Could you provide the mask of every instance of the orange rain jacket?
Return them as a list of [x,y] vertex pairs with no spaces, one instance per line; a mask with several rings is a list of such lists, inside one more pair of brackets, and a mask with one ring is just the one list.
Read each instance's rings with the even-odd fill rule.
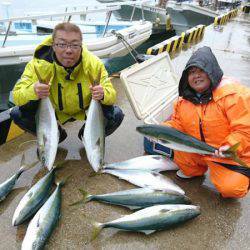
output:
[[[204,47],[195,52],[188,62],[183,72],[179,85],[179,97],[174,106],[174,111],[171,120],[164,123],[205,142],[210,145],[218,148],[223,145],[233,145],[240,142],[240,145],[237,151],[240,158],[250,167],[250,89],[240,84],[231,78],[223,77],[223,73],[217,61],[210,48]],[[237,165],[233,160],[180,152],[176,151],[174,155],[174,159],[186,176],[196,176],[203,175],[209,166],[211,180],[215,186],[224,197],[243,197],[248,192],[249,184],[249,178],[242,174],[228,169],[218,164],[214,164],[214,161],[228,164]],[[190,87],[187,80],[188,68],[193,66],[198,67],[207,73],[211,81],[211,87],[199,97]]]
[[[213,99],[206,104],[194,104],[181,96],[175,104],[173,115],[171,121],[164,122],[166,125],[170,125],[175,128],[196,138],[202,140],[201,129],[206,143],[217,148],[225,144],[233,145],[239,142],[241,143],[237,151],[239,156],[246,164],[250,166],[250,89],[236,82],[232,79],[224,77],[219,85],[213,92]],[[220,158],[215,161],[237,165],[234,161]]]

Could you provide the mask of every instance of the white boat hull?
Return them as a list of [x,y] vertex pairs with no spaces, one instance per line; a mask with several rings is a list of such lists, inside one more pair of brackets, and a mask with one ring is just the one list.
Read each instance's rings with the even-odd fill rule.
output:
[[[101,58],[110,58],[122,56],[128,54],[129,52],[122,42],[113,34],[109,34],[109,36],[86,40],[85,43],[88,49],[96,55]],[[28,62],[32,58],[35,48],[42,38],[39,39],[32,45],[24,45],[5,47],[0,48],[0,65],[5,65],[16,64],[24,62]],[[152,33],[152,23],[146,21],[142,22],[135,22],[133,26],[124,29],[120,31],[118,31],[131,46],[135,48],[144,42],[149,38]],[[10,37],[7,39],[20,39],[16,36],[14,38]]]
[[166,6],[166,9],[169,14],[171,18],[171,21],[177,34],[179,34],[184,31],[193,27],[200,24],[207,25],[213,23],[214,19],[219,13],[217,12],[204,7],[201,7],[192,3],[187,2],[177,3],[174,1],[169,1]]

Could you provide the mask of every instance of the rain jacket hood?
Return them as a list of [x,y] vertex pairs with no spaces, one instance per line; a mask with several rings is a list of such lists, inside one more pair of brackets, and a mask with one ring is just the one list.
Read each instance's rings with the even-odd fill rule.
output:
[[[223,75],[223,71],[220,67],[216,58],[212,52],[211,48],[204,46],[196,51],[191,57],[187,63],[185,68],[182,74],[179,84],[179,96],[181,96],[185,99],[190,101],[195,104],[201,103],[202,104],[208,103],[212,98],[212,92],[219,84],[221,80]],[[197,67],[201,69],[206,72],[211,82],[210,88],[202,93],[200,97],[197,96],[195,91],[189,86],[188,79],[188,69],[191,67]]]

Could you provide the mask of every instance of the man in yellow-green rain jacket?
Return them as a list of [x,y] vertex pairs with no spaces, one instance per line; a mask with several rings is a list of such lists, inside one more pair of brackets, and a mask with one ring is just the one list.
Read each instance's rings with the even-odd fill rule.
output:
[[[13,89],[13,96],[14,102],[17,106],[11,111],[11,116],[15,123],[24,130],[34,134],[36,133],[35,116],[38,105],[38,100],[49,96],[55,110],[59,123],[64,124],[69,121],[81,120],[85,120],[86,116],[85,111],[88,107],[92,98],[101,102],[106,122],[105,125],[105,134],[109,136],[121,123],[124,116],[122,110],[117,106],[113,105],[116,99],[116,92],[108,78],[108,74],[102,62],[82,45],[82,33],[78,26],[70,23],[61,23],[56,26],[52,35],[46,39],[36,48],[33,59],[27,65],[22,76]],[[66,132],[59,124],[59,129],[60,135],[59,142],[62,142],[67,136]],[[78,135],[81,140],[84,128],[84,124]],[[40,76],[43,83],[39,82],[36,70]],[[98,84],[93,86],[94,82]]]

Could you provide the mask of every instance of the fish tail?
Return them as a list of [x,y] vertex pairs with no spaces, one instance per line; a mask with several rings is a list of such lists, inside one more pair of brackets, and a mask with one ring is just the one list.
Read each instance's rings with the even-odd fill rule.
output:
[[65,185],[65,184],[72,175],[69,175],[65,177],[57,181],[56,180],[56,185],[61,187],[61,186]]
[[102,173],[100,168],[99,172],[92,171],[88,176],[90,177],[94,177],[100,175]]
[[95,240],[97,238],[104,226],[104,224],[96,222],[94,222],[93,225],[93,230],[91,238],[91,241]]
[[240,159],[237,153],[237,149],[238,149],[240,145],[240,141],[239,143],[237,143],[232,146],[227,150],[224,152],[230,154],[232,159],[237,163],[238,163],[243,166],[248,167],[246,163]]
[[65,161],[61,161],[57,163],[57,164],[53,166],[54,171],[55,170],[65,167],[66,164],[69,163],[69,160],[63,160]]
[[83,197],[83,198],[76,202],[70,204],[69,206],[73,206],[83,203],[88,203],[86,202],[90,201],[90,196],[88,192],[82,189],[79,189],[79,190],[81,193]]
[[37,140],[29,140],[24,142],[20,144],[19,144],[18,148],[20,148],[24,145],[28,143],[35,142],[37,142]]
[[184,203],[187,204],[191,204],[192,203],[190,198],[184,195]]
[[85,190],[80,188],[79,190],[81,193],[82,194],[84,203],[88,202],[89,200],[90,202],[90,194]]
[[237,163],[238,163],[242,166],[247,167],[249,167],[246,163],[239,158],[237,154],[233,154],[235,155],[232,155],[232,159]]

